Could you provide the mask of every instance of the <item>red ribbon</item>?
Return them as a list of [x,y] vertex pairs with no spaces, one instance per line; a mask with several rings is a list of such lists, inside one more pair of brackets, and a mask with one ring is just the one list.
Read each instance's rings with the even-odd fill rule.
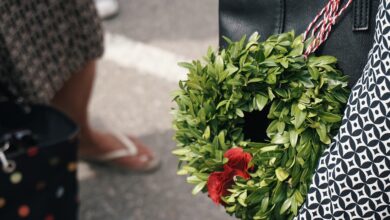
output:
[[[348,2],[339,10],[341,0],[330,0],[327,4],[316,16],[312,22],[310,23],[303,36],[303,41],[307,40],[308,33],[314,39],[307,48],[304,54],[306,57],[315,51],[316,51],[319,46],[327,39],[332,29],[332,27],[335,23],[337,19],[349,6],[352,2],[352,0],[348,0]],[[322,20],[318,20],[322,16]]]

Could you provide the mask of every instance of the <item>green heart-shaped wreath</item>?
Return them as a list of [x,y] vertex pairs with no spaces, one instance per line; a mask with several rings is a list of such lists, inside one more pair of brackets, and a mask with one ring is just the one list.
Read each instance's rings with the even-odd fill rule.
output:
[[[336,69],[336,58],[329,56],[310,56],[305,58],[303,54],[305,47],[301,36],[296,37],[292,31],[271,37],[260,43],[258,34],[254,33],[248,40],[244,36],[239,42],[233,42],[227,39],[228,47],[216,53],[209,49],[204,63],[197,61],[180,64],[189,70],[188,79],[179,83],[180,89],[173,95],[178,107],[173,111],[174,119],[175,138],[178,148],[173,152],[180,160],[179,175],[189,175],[188,182],[196,185],[193,192],[206,191],[213,183],[208,182],[211,173],[217,174],[221,176],[228,162],[226,151],[234,147],[240,147],[251,156],[248,170],[243,171],[250,175],[246,178],[241,178],[246,175],[233,174],[232,179],[222,178],[216,190],[228,186],[228,193],[223,193],[221,200],[228,213],[242,219],[290,219],[297,214],[299,208],[303,203],[315,168],[322,153],[339,127],[343,112],[349,93],[346,76]],[[245,136],[243,130],[245,113],[262,110],[266,107],[270,109],[267,117],[270,121],[266,131],[268,138],[261,143],[250,142]],[[259,124],[265,123],[259,120]]]

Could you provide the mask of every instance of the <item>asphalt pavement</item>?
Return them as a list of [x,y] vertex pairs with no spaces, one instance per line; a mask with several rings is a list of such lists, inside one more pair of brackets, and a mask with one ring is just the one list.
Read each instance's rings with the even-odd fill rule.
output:
[[108,167],[81,163],[79,172],[81,201],[80,220],[208,220],[231,219],[224,211],[222,207],[214,205],[205,194],[191,195],[192,186],[185,182],[185,177],[177,176],[177,159],[170,153],[175,147],[172,136],[170,109],[174,106],[169,93],[177,88],[177,80],[184,77],[185,70],[177,68],[176,62],[198,58],[205,53],[209,45],[217,47],[218,31],[218,0],[146,0],[120,0],[120,15],[103,23],[106,33],[106,53],[98,65],[98,73],[90,106],[91,120],[95,127],[104,130],[115,129],[138,136],[161,156],[163,164],[160,170],[151,174],[139,174],[121,171]]

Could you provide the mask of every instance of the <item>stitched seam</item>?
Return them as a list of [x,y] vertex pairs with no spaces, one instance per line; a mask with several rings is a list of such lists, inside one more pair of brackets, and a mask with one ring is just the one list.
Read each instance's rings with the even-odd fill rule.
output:
[[275,34],[279,34],[282,33],[284,26],[284,11],[285,9],[284,0],[279,0],[279,3],[278,12],[274,14],[278,15],[276,17],[276,25],[274,31]]
[[359,11],[360,9],[359,18],[359,27],[362,28],[363,26],[363,13],[364,13],[363,9],[363,5],[365,0],[360,0]]
[[282,0],[280,0],[279,3],[279,18],[278,29],[278,33],[281,33],[281,22],[282,18],[281,20],[282,16]]
[[284,28],[284,24],[285,8],[285,0],[280,0],[280,14],[279,29],[279,33],[282,33]]
[[280,32],[280,18],[281,4],[281,0],[279,0],[279,4],[278,11],[276,14],[277,15],[276,18],[276,22],[275,31],[274,29],[275,34],[279,34]]
[[353,11],[354,9],[353,14],[353,29],[356,30],[354,29],[358,28],[357,21],[357,9],[359,0],[356,0],[353,5]]
[[[276,19],[274,31],[274,34],[277,34],[279,30],[278,31],[279,26],[278,28],[279,24],[279,16],[280,12],[275,13],[276,15]],[[280,10],[280,0],[279,1],[279,7],[277,8],[279,12]]]
[[369,19],[370,15],[369,17],[370,12],[370,8],[369,4],[370,4],[369,0],[366,0],[365,3],[365,11],[366,9],[365,17],[364,22],[365,20],[365,27],[367,27],[368,29],[369,23]]

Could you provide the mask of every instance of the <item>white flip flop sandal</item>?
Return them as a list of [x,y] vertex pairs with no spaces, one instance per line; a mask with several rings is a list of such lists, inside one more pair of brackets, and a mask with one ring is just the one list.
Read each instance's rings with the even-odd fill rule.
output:
[[[143,172],[147,172],[156,170],[160,164],[160,158],[156,154],[152,153],[152,157],[145,154],[139,155],[139,151],[134,141],[132,141],[133,137],[129,137],[120,132],[116,131],[109,132],[120,141],[126,148],[114,150],[110,152],[103,154],[99,156],[90,157],[90,156],[84,157],[86,156],[81,156],[81,159],[90,162],[109,165],[122,168],[127,170]],[[132,156],[138,157],[138,160],[145,164],[142,168],[136,168],[132,169],[132,168],[126,166],[122,166],[111,161],[121,158],[127,157]]]

